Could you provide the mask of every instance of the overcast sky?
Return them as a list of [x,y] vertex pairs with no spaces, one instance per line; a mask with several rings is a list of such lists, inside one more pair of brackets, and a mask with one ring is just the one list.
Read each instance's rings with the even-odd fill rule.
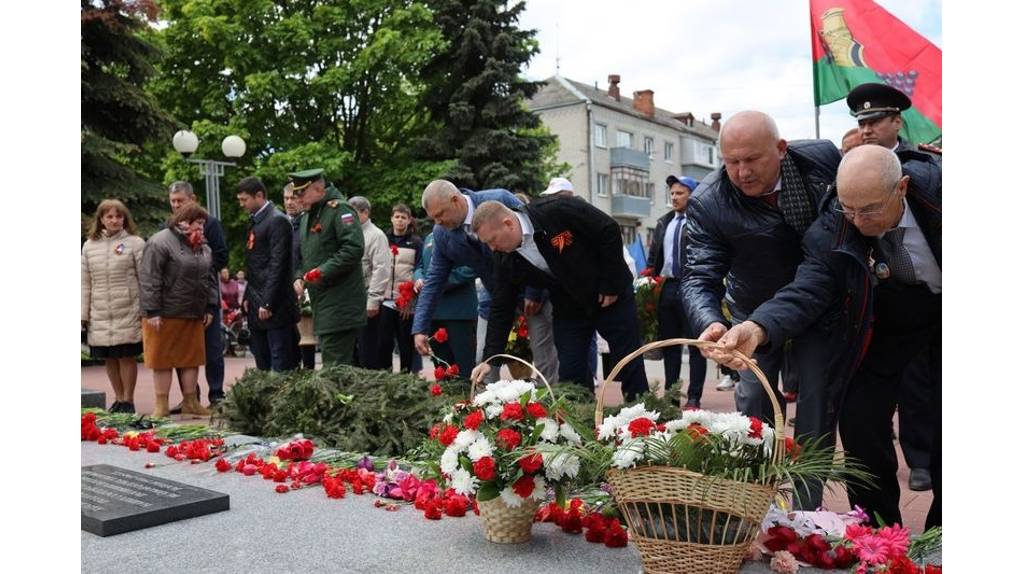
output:
[[[620,74],[622,94],[652,88],[656,106],[675,112],[688,111],[710,123],[711,112],[722,112],[724,117],[745,109],[758,109],[774,116],[785,139],[814,138],[815,129],[812,87],[809,3],[805,0],[678,0],[670,1],[638,0],[529,0],[520,25],[537,30],[541,51],[531,62],[525,74],[536,81],[554,75],[558,56],[561,76],[607,89],[607,75]],[[940,0],[877,0],[878,4],[942,49],[942,6]],[[838,142],[844,132],[855,125],[843,100],[821,108],[821,136]]]

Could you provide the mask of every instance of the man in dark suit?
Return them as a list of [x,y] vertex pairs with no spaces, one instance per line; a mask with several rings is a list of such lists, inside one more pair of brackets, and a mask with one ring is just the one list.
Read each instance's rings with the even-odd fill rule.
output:
[[[520,289],[528,284],[549,289],[553,309],[555,338],[563,377],[593,390],[593,373],[589,372],[587,357],[592,334],[595,329],[609,342],[611,360],[617,362],[640,345],[631,273],[621,255],[623,248],[619,226],[611,217],[578,198],[550,198],[536,201],[515,211],[497,202],[487,202],[477,208],[473,218],[473,230],[494,252],[495,284],[485,347],[485,355],[501,352],[513,321],[516,302]],[[629,401],[648,389],[642,358],[630,362],[621,374],[623,394]],[[479,382],[492,368],[483,363],[474,370],[472,377]]]
[[[433,231],[434,249],[430,266],[416,305],[416,312],[411,330],[417,352],[424,356],[430,354],[429,339],[431,320],[453,269],[460,266],[468,266],[480,278],[488,295],[495,292],[494,268],[491,250],[471,228],[473,213],[478,206],[487,201],[497,201],[509,207],[518,207],[523,204],[507,190],[501,189],[477,191],[461,190],[447,180],[435,180],[426,187],[422,196],[422,206],[436,224]],[[552,383],[558,381],[559,365],[558,356],[551,341],[531,340],[531,349],[534,355],[534,362],[545,377]],[[479,321],[486,323],[489,319],[490,297],[480,297]],[[531,286],[525,290],[526,301],[543,301],[541,290]],[[477,341],[482,359],[491,355],[482,354],[481,341]]]
[[[697,336],[683,308],[679,290],[686,255],[686,211],[690,195],[699,185],[694,178],[670,175],[665,182],[669,187],[672,210],[659,219],[652,242],[648,269],[650,275],[664,278],[658,305],[658,339],[664,339],[685,337],[690,338]],[[699,409],[708,362],[696,347],[688,347],[690,376],[687,394],[686,409]],[[663,349],[666,391],[680,379],[682,349],[677,346]]]
[[[835,193],[824,200],[820,217],[804,237],[805,260],[797,270],[794,280],[761,306],[746,321],[732,328],[719,340],[725,348],[749,354],[755,349],[773,349],[815,325],[827,335],[830,387],[836,389],[831,401],[838,405],[840,434],[848,455],[863,463],[876,478],[877,487],[850,489],[850,504],[864,507],[872,517],[877,512],[886,524],[900,523],[900,489],[896,478],[897,460],[890,433],[901,378],[907,365],[927,348],[932,376],[936,379],[931,413],[935,444],[931,465],[934,498],[925,526],[941,525],[941,168],[925,154],[908,149],[898,155],[878,145],[863,145],[850,151],[839,166]],[[712,357],[734,367],[740,365],[724,353]]]
[[293,352],[294,327],[299,315],[296,298],[291,283],[292,269],[292,227],[287,217],[276,209],[266,198],[266,187],[257,177],[246,177],[239,183],[237,197],[239,204],[250,216],[244,252],[248,284],[244,294],[243,305],[251,335],[250,348],[255,358],[258,369],[281,371],[295,368],[296,358]]

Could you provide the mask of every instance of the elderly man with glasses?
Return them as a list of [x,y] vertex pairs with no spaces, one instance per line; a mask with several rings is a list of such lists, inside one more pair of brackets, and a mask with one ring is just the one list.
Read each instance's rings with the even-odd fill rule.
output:
[[840,163],[835,188],[825,202],[822,214],[804,236],[805,258],[792,282],[719,340],[727,350],[716,352],[713,358],[733,367],[743,367],[728,355],[733,349],[749,355],[755,349],[773,348],[815,325],[831,336],[829,380],[837,407],[840,436],[848,454],[860,461],[877,477],[876,485],[849,491],[850,505],[859,505],[888,524],[902,523],[899,507],[900,489],[896,478],[897,460],[890,433],[901,376],[912,359],[927,348],[936,382],[933,391],[934,456],[931,461],[934,498],[925,526],[941,525],[941,280],[941,168],[924,153],[906,149],[898,154],[878,145],[864,145],[850,151]]

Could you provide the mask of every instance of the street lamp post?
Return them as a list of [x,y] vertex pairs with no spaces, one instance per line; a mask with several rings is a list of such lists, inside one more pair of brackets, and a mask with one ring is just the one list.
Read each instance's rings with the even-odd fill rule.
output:
[[[198,149],[199,140],[193,132],[185,130],[181,130],[174,135],[172,142],[175,150],[187,157],[186,161],[200,165],[200,173],[204,176],[207,196],[207,205],[211,216],[220,219],[220,177],[224,175],[224,167],[229,166],[235,166],[236,163],[188,157]],[[222,151],[227,158],[237,158],[242,156],[246,148],[245,143],[239,136],[231,135],[225,138],[222,143]]]

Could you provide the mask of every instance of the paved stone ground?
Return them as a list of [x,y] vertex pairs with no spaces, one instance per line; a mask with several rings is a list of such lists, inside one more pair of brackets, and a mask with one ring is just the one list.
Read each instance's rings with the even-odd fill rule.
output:
[[[909,470],[897,445],[900,467],[898,478],[902,487],[901,510],[905,524],[914,534],[922,532],[926,515],[932,499],[931,492],[914,492],[907,488]],[[716,391],[714,387],[717,375],[716,369],[710,367],[701,405],[709,410],[724,411],[736,410],[732,393]],[[152,373],[140,364],[136,400],[137,412],[152,412],[154,398]],[[81,388],[106,391],[108,407],[114,400],[103,366],[95,367],[82,367],[81,372]],[[234,381],[243,374],[246,368],[254,368],[255,364],[251,357],[241,358],[227,358],[225,368],[225,387],[229,388]],[[844,489],[837,485],[834,493],[826,493],[824,507],[841,513],[850,509]],[[661,383],[664,379],[662,361],[646,361],[645,366],[650,381]],[[607,394],[607,405],[621,404],[621,395],[617,387],[613,385]],[[174,383],[171,392],[171,405],[176,404],[180,399],[180,392]],[[204,398],[207,383],[201,369],[200,382]],[[432,374],[428,368],[424,372],[425,377],[432,378]],[[788,416],[794,416],[794,408],[791,404]],[[786,429],[792,435],[792,426]],[[684,364],[683,375],[688,372]]]

